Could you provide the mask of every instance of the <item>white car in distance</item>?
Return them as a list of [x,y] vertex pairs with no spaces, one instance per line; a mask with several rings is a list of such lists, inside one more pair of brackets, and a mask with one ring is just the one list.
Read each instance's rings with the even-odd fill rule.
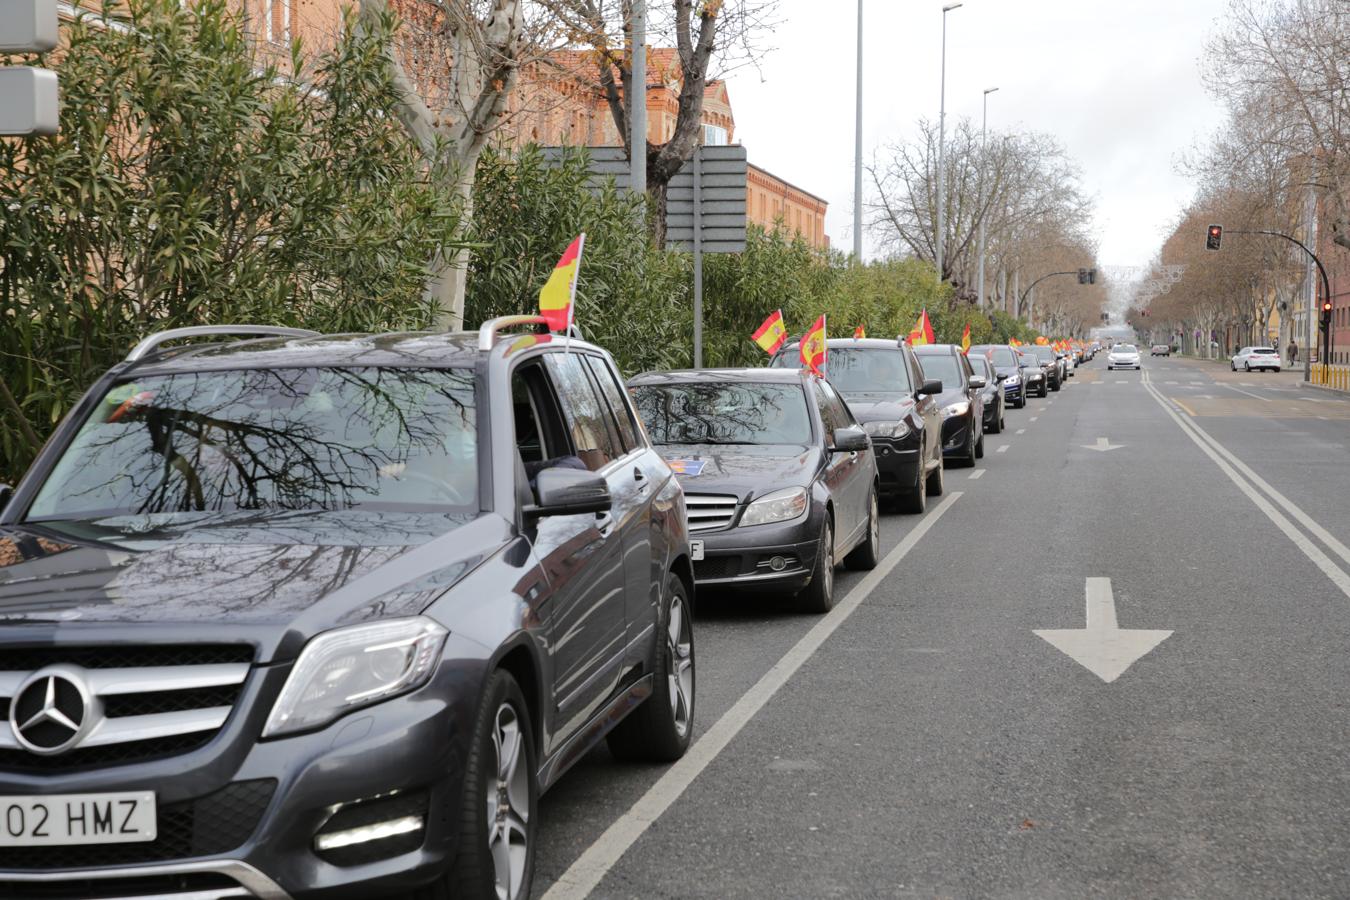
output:
[[1248,372],[1255,370],[1271,370],[1279,373],[1281,366],[1281,359],[1277,350],[1272,347],[1242,347],[1231,360],[1231,367],[1234,372],[1240,368]]
[[1138,349],[1133,344],[1115,344],[1108,354],[1107,365],[1108,370],[1113,370],[1117,368],[1132,368],[1138,371],[1141,367],[1140,355]]

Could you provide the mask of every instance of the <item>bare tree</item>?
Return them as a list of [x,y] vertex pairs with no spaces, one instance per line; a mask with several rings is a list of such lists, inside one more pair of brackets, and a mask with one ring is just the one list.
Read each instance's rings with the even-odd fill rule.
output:
[[[756,40],[769,29],[778,0],[672,0],[650,4],[646,43],[674,47],[679,68],[678,112],[671,136],[661,144],[645,140],[648,192],[652,205],[651,233],[658,246],[664,243],[668,184],[703,141],[702,122],[706,86],[738,67],[754,63],[764,52]],[[631,53],[632,7],[630,0],[538,0],[556,14],[576,45],[588,48],[595,71],[579,73],[605,101],[629,159],[634,154],[629,127],[632,98],[640,95],[645,103],[646,91],[633,89]]]

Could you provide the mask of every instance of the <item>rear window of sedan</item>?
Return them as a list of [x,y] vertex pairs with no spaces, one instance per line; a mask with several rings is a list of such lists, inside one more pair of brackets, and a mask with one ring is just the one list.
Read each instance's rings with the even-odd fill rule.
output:
[[848,397],[901,397],[911,394],[913,389],[904,353],[898,349],[874,349],[830,348],[825,375],[837,391]]
[[1256,347],[1249,351],[1253,354],[1273,355],[1277,353],[1273,348],[1265,347]]
[[812,441],[811,422],[803,389],[799,384],[723,382],[635,384],[630,391],[654,445],[686,444],[747,445],[808,444]]

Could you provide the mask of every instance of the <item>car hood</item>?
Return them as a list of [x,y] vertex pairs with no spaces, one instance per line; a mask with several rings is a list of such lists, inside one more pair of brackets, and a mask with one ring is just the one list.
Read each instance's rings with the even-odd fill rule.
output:
[[683,489],[690,494],[734,494],[741,503],[778,489],[812,484],[821,465],[823,453],[816,448],[803,445],[662,445],[656,449],[672,466]]
[[1021,368],[1008,366],[995,366],[995,372],[1001,380],[1009,377],[1021,375]]
[[855,394],[846,396],[848,406],[859,423],[880,422],[896,422],[905,419],[914,408],[915,402],[912,397],[906,396],[899,398],[862,394]]
[[86,522],[60,522],[0,527],[0,643],[80,640],[85,636],[98,641],[211,641],[256,643],[264,660],[291,658],[311,635],[331,627],[390,616],[416,615],[510,539],[510,525],[496,516],[469,517],[387,512],[258,514],[217,517],[190,527],[144,516]]

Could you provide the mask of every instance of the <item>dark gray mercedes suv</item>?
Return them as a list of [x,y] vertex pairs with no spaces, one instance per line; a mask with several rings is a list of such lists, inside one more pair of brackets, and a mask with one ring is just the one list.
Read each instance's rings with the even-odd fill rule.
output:
[[62,424],[0,513],[0,898],[179,897],[523,897],[530,893],[539,794],[603,737],[618,757],[673,761],[690,745],[694,704],[693,583],[683,495],[666,462],[651,448],[608,354],[582,340],[539,333],[537,316],[490,321],[477,333],[330,336],[257,326],[181,329],[147,339],[92,387]]

